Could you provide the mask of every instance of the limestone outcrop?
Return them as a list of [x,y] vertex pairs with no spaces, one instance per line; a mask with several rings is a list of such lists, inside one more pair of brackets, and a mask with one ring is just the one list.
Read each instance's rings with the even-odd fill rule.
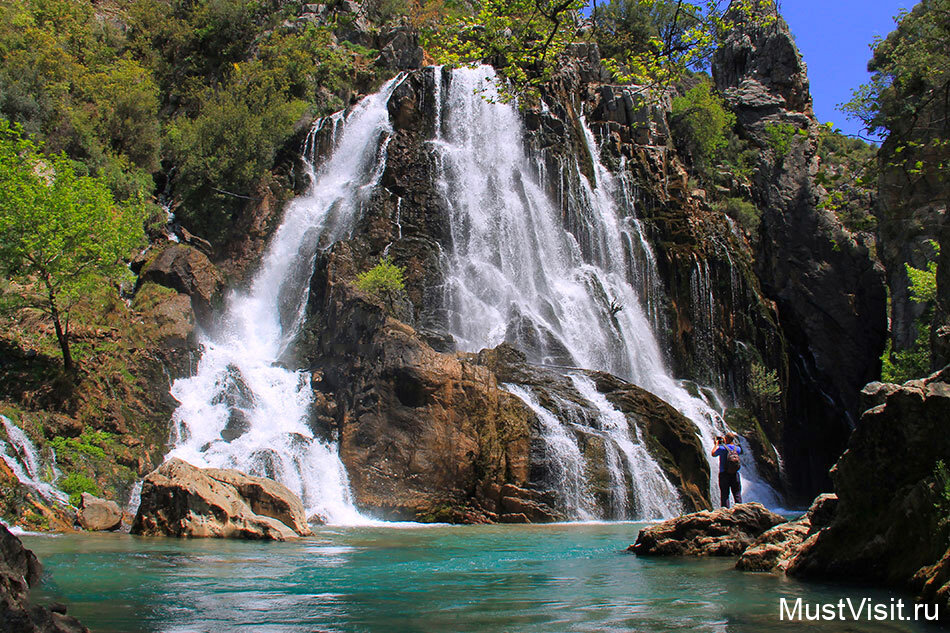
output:
[[832,494],[823,494],[816,499],[807,513],[798,519],[777,525],[760,535],[758,539],[743,552],[736,564],[736,568],[743,571],[784,572],[801,550],[803,544],[807,538],[830,523],[837,506],[837,496]]
[[88,629],[75,618],[67,615],[60,604],[54,611],[49,608],[33,604],[30,598],[30,589],[39,582],[42,572],[42,567],[33,552],[23,546],[22,542],[4,526],[0,523],[0,629],[13,633],[88,633]]
[[174,457],[148,475],[143,482],[140,505],[132,527],[132,534],[152,536],[235,538],[270,540],[286,540],[311,534],[302,504],[290,490],[273,480],[251,476],[232,470],[200,469]]
[[77,521],[83,529],[90,531],[109,531],[118,529],[122,523],[122,511],[114,501],[102,499],[88,493],[82,493],[80,504],[77,514]]
[[766,531],[786,522],[785,518],[770,511],[760,504],[754,502],[739,504],[732,507],[683,515],[643,529],[639,533],[636,542],[627,549],[640,556],[739,556]]
[[189,296],[196,316],[201,320],[210,318],[212,309],[223,291],[224,281],[219,271],[205,254],[195,248],[182,244],[171,244],[147,261],[139,274],[138,285],[152,282],[170,288]]

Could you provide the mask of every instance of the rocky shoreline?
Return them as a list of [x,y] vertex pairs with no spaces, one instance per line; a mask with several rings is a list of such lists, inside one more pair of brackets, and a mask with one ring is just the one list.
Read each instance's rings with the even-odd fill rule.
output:
[[806,514],[790,522],[755,503],[681,516],[642,530],[629,550],[641,556],[737,556],[737,570],[780,573],[808,580],[871,583],[913,593],[920,601],[936,604],[945,612],[950,612],[950,526],[946,485],[938,464],[950,454],[950,367],[923,380],[912,380],[902,385],[871,383],[861,393],[868,407],[848,441],[848,447],[831,471],[837,494],[819,495]]

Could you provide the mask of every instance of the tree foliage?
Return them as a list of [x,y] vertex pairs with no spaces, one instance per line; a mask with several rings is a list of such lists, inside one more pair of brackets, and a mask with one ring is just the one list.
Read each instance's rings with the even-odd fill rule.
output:
[[872,73],[871,81],[854,91],[852,100],[843,106],[847,112],[864,123],[869,133],[885,135],[884,153],[888,165],[903,172],[904,181],[900,184],[917,190],[922,182],[945,199],[950,161],[950,28],[950,0],[921,0],[911,11],[899,14],[897,28],[886,38],[875,43],[869,69]]
[[728,144],[727,135],[735,124],[735,115],[728,109],[720,96],[715,92],[711,81],[704,78],[683,94],[672,100],[672,124],[686,144],[686,148],[694,162],[703,167],[709,167]]
[[750,373],[748,383],[749,389],[752,394],[763,403],[771,403],[778,402],[781,398],[782,392],[777,370],[769,370],[764,366],[758,363],[752,363],[750,366]]
[[688,2],[681,0],[610,0],[604,6],[598,6],[595,1],[592,15],[595,37],[604,47],[605,63],[618,80],[645,85],[669,86],[682,78],[687,72],[705,70],[717,46],[739,21],[767,26],[778,18],[773,0],[703,0],[699,2]]
[[439,63],[452,65],[490,63],[503,73],[508,82],[502,91],[503,98],[531,97],[536,95],[539,87],[552,76],[557,67],[557,56],[579,35],[580,11],[586,4],[585,0],[478,0],[474,12],[457,14],[444,22],[427,29],[423,34],[424,45]]
[[73,306],[95,285],[102,284],[103,278],[119,280],[130,274],[123,260],[143,239],[144,204],[140,201],[117,203],[104,179],[78,174],[72,161],[63,154],[43,154],[37,145],[5,120],[0,120],[0,266],[5,274],[17,281],[21,289],[16,306],[42,309],[52,320],[67,371],[73,367],[69,346],[69,313]]

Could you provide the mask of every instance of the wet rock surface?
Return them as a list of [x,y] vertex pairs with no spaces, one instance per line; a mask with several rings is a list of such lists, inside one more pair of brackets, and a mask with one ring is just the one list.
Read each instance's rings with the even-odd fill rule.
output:
[[[737,116],[741,134],[763,150],[752,194],[763,215],[755,256],[755,268],[765,294],[776,302],[780,325],[789,346],[786,420],[780,445],[790,482],[797,491],[811,495],[830,488],[827,470],[841,453],[860,411],[857,393],[880,373],[879,359],[887,332],[883,269],[872,259],[869,248],[841,225],[831,212],[820,207],[820,188],[814,179],[818,169],[817,124],[812,109],[805,66],[784,20],[774,14],[764,27],[754,25],[740,17],[713,58],[713,74],[716,84]],[[788,151],[780,153],[769,140],[776,129],[791,133]]]
[[311,534],[301,502],[287,488],[275,481],[251,476],[232,470],[200,469],[174,457],[148,475],[143,482],[140,506],[132,527],[132,534],[151,536],[237,538],[281,541]]
[[798,519],[777,525],[763,533],[741,555],[735,568],[745,571],[784,572],[801,550],[803,544],[807,538],[830,523],[837,507],[837,496],[832,494],[823,494],[816,499],[807,513]]
[[770,511],[760,504],[755,502],[739,504],[732,507],[683,515],[641,530],[636,541],[627,550],[641,556],[739,556],[766,531],[786,522],[785,518]]
[[0,630],[12,633],[88,633],[88,629],[81,624],[76,618],[66,615],[66,609],[60,605],[53,605],[49,608],[34,604],[30,599],[30,587],[38,585],[42,572],[42,567],[33,552],[25,548],[19,539],[8,530],[4,525],[0,525]]

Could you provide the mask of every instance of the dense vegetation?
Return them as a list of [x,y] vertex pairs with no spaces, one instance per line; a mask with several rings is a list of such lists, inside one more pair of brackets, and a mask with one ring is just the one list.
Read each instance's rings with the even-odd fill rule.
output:
[[[286,140],[313,116],[340,108],[346,95],[374,80],[373,51],[335,39],[331,25],[293,22],[304,3],[273,0],[221,0],[202,2],[151,0],[98,3],[63,0],[18,0],[0,5],[0,47],[5,61],[0,70],[0,114],[34,136],[51,152],[64,152],[90,174],[104,179],[120,201],[162,194],[192,231],[215,242],[226,237],[229,223],[248,198],[285,193],[286,183],[274,182],[273,167]],[[330,22],[344,19],[332,14]]]

